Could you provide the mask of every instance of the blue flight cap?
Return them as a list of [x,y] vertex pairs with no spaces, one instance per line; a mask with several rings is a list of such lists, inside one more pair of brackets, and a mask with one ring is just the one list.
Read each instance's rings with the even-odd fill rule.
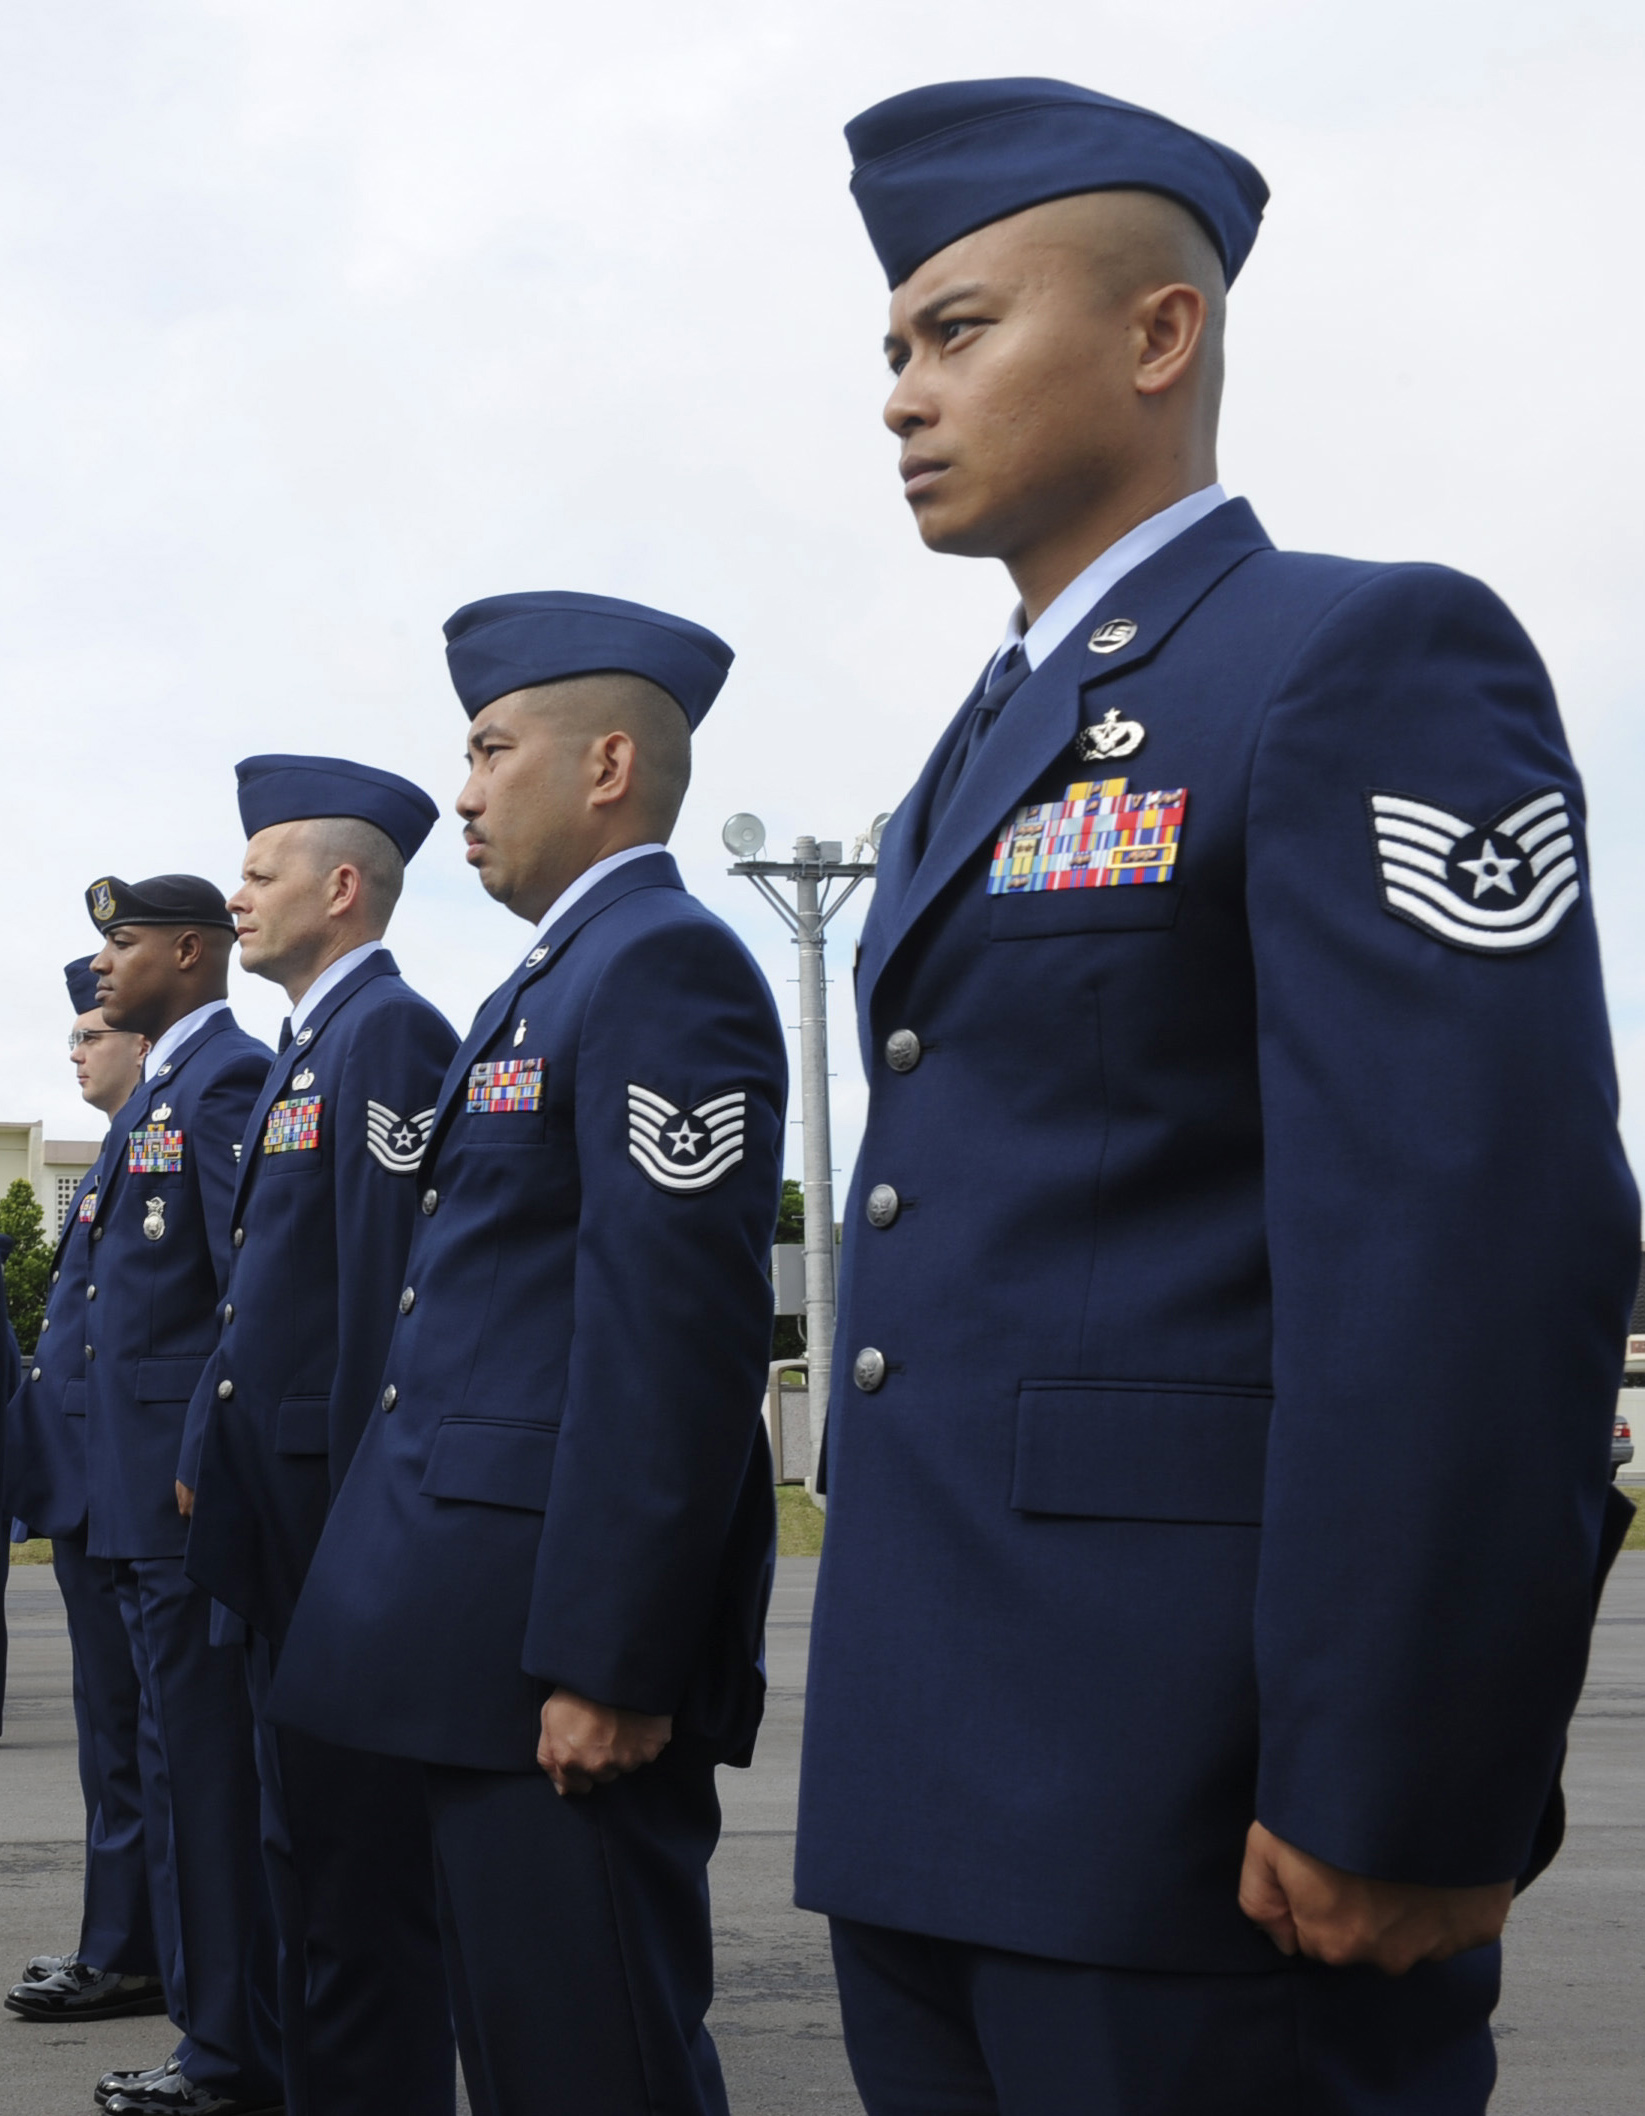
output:
[[355,818],[375,825],[389,837],[405,862],[415,855],[439,816],[435,802],[411,781],[384,770],[337,758],[273,754],[247,758],[236,765],[240,814],[247,837],[276,824],[306,819]]
[[1109,189],[1143,189],[1163,193],[1192,211],[1215,244],[1230,285],[1251,251],[1269,193],[1259,171],[1238,153],[1150,111],[1065,82],[1035,77],[946,83],[923,87],[883,101],[857,116],[845,128],[854,163],[851,188],[891,287],[900,285],[926,260],[967,233],[1034,205],[1079,193]]
[[614,598],[555,590],[494,596],[462,607],[445,624],[448,665],[459,697],[471,720],[487,705],[510,692],[574,676],[605,672],[627,672],[649,680],[672,695],[695,731],[720,692],[734,658],[733,649],[706,628],[646,606]]
[[97,980],[90,967],[94,957],[89,956],[72,961],[64,967],[64,976],[71,1004],[76,1015],[92,1012],[98,1008]]

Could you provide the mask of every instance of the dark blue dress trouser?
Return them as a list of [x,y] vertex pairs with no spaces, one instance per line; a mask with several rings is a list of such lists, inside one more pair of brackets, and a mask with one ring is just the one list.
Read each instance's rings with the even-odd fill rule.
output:
[[189,2080],[261,2109],[281,2101],[279,2037],[275,2005],[275,1935],[260,1853],[259,1798],[243,1652],[212,1645],[211,1598],[185,1576],[180,1557],[115,1562],[116,1587],[141,1691],[139,1746],[151,1903],[168,2011],[185,2036],[176,2053]]
[[830,1922],[848,2054],[867,2116],[1481,2116],[1496,2078],[1489,2020],[1499,1989],[1500,1949],[1494,1945],[1394,1980],[1371,1970],[1334,1970],[1295,1960],[1266,1975],[1199,1975],[1086,1967],[835,1919]]
[[142,1785],[138,1757],[140,1690],[117,1593],[114,1561],[87,1556],[84,1537],[53,1538],[53,1568],[64,1601],[71,1644],[79,1768],[88,1824],[82,1924],[77,1950],[82,1960],[98,1968],[128,1975],[158,1975],[144,1838]]
[[273,1724],[265,1714],[273,1669],[268,1641],[253,1633],[245,1653],[262,1796],[263,1851],[279,1938],[279,1985],[287,2116],[452,2116],[455,2104],[455,2047],[435,1899],[433,1855],[421,1764],[342,1748]]
[[549,2108],[589,2116],[727,2116],[718,2056],[703,2021],[712,1996],[712,1949],[706,1869],[720,1830],[713,1761],[679,1737],[656,1763],[585,1796],[560,1798],[541,1772],[499,1773],[426,1765],[442,1923],[464,2072],[476,2116],[542,2116]]

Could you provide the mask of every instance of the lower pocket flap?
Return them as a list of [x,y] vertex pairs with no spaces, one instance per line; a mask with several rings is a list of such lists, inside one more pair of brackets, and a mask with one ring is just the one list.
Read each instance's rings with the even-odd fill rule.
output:
[[324,1455],[329,1453],[329,1398],[322,1396],[289,1397],[281,1401],[276,1414],[275,1447],[277,1452],[298,1455]]
[[62,1400],[62,1411],[64,1415],[74,1417],[84,1417],[86,1408],[85,1403],[85,1382],[79,1378],[65,1383]]
[[540,1512],[546,1508],[557,1436],[555,1428],[513,1421],[452,1419],[441,1424],[420,1489],[426,1495]]
[[136,1367],[136,1398],[144,1402],[187,1402],[192,1395],[206,1364],[205,1357],[157,1357],[138,1360]]
[[1270,1396],[1160,1385],[1026,1383],[1019,1394],[1012,1507],[1023,1512],[1105,1518],[1257,1525],[1261,1523]]

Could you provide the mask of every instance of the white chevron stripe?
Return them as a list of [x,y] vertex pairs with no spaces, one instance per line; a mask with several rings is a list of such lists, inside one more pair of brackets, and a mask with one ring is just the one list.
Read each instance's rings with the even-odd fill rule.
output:
[[1438,936],[1473,949],[1510,951],[1534,946],[1552,932],[1580,896],[1580,884],[1573,880],[1532,926],[1486,931],[1457,923],[1424,900],[1392,886],[1387,889],[1387,902],[1414,918]]

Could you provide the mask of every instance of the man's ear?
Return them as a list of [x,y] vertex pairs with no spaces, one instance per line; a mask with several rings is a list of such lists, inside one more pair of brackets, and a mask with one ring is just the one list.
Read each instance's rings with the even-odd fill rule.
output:
[[203,938],[198,932],[186,929],[179,933],[174,944],[174,958],[179,969],[190,970],[203,960],[205,951]]
[[1209,311],[1204,293],[1185,282],[1164,287],[1146,298],[1139,319],[1146,340],[1135,378],[1139,394],[1161,395],[1179,382],[1191,365],[1204,335]]

